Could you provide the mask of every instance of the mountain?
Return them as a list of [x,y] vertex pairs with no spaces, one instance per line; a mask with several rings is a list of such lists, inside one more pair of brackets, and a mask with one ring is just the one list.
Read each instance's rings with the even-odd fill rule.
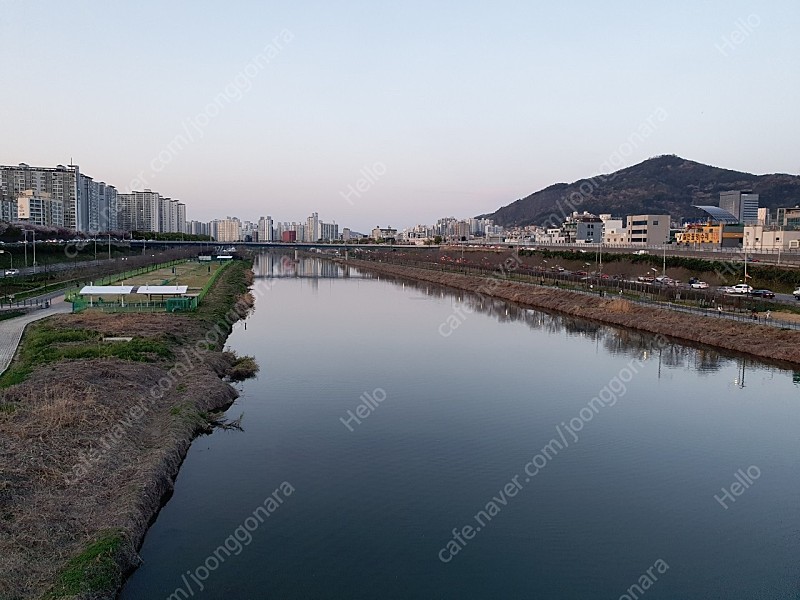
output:
[[704,217],[704,213],[691,205],[719,205],[719,192],[731,190],[752,191],[760,195],[760,206],[771,208],[800,205],[800,176],[784,174],[757,175],[714,167],[685,159],[674,155],[665,155],[646,160],[638,164],[607,175],[599,175],[569,183],[557,183],[505,206],[490,214],[481,215],[505,226],[556,225],[575,210],[581,212],[585,210],[594,214],[609,213],[616,217],[632,214],[670,214],[673,222]]

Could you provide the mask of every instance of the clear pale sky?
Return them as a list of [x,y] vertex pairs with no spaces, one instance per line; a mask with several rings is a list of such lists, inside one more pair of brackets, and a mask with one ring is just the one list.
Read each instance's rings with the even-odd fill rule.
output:
[[[674,154],[718,166],[757,173],[800,171],[800,3],[796,0],[753,1],[593,2],[339,2],[70,1],[0,0],[0,44],[5,70],[1,111],[0,164],[54,165],[72,160],[86,173],[121,190],[148,187],[187,203],[188,219],[206,220],[231,215],[253,220],[268,213],[278,220],[301,220],[316,210],[322,219],[365,232],[378,224],[401,228],[445,216],[464,217],[490,211],[548,185],[596,174],[613,158],[624,167],[658,154]],[[341,196],[369,170],[361,195]],[[656,126],[631,139],[648,120]]]

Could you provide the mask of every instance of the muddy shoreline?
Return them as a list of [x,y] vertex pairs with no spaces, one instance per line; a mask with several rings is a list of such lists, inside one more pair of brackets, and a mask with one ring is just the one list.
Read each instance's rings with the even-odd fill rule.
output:
[[350,266],[407,279],[440,285],[509,301],[532,308],[537,308],[664,336],[679,340],[748,355],[779,363],[788,367],[800,365],[800,331],[780,329],[758,324],[721,319],[712,315],[704,316],[639,305],[619,298],[593,296],[547,286],[512,281],[501,276],[486,277],[351,259],[347,262]]

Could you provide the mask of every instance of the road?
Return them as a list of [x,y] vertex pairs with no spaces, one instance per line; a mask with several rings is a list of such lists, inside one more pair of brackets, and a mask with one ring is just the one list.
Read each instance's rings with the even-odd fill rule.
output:
[[64,302],[63,294],[57,298],[52,299],[49,308],[35,309],[22,316],[0,321],[0,373],[4,372],[10,364],[14,356],[26,326],[30,323],[55,314],[71,312],[72,308],[70,303]]

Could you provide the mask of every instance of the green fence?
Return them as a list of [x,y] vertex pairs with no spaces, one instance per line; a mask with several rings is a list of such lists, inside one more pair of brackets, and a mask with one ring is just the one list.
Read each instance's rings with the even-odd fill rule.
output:
[[[73,312],[77,313],[89,308],[103,312],[168,312],[172,313],[194,311],[223,271],[232,262],[228,261],[220,264],[203,287],[197,296],[169,298],[164,301],[154,302],[123,303],[122,300],[110,302],[99,300],[87,300],[79,295],[80,287],[70,291],[65,295],[66,301],[71,302],[73,306]],[[163,268],[186,262],[186,259],[179,259],[164,263],[144,267],[118,274],[111,275],[94,282],[96,286],[106,285]],[[167,285],[169,281],[165,280],[163,285]]]
[[88,308],[101,312],[120,313],[163,312],[167,311],[167,302],[130,303],[122,304],[118,302],[105,302],[96,300],[92,302],[79,297],[72,299],[73,313],[80,312]]
[[224,269],[228,267],[228,265],[232,264],[232,261],[227,261],[220,264],[219,268],[214,272],[209,280],[201,290],[197,297],[197,305],[201,302],[209,290],[213,285]]
[[[187,260],[186,258],[173,260],[165,263],[154,264],[123,272],[106,276],[93,282],[92,285],[99,286],[108,285],[115,282],[139,275],[147,273],[163,268],[185,263]],[[71,302],[75,300],[82,286],[67,291],[65,295],[65,300]]]
[[187,312],[195,310],[198,305],[198,297],[183,297],[166,299],[166,312]]

